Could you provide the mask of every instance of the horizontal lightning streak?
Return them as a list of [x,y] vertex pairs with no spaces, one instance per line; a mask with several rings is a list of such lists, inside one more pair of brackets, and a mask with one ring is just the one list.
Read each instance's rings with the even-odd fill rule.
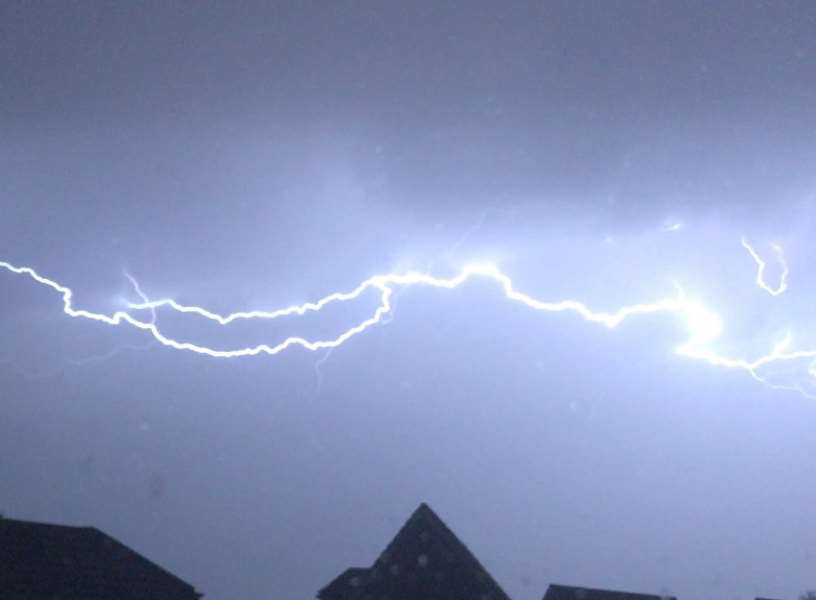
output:
[[[38,273],[30,267],[19,267],[0,260],[0,267],[15,274],[28,276],[36,282],[52,289],[62,296],[63,310],[70,317],[87,319],[115,326],[125,323],[149,333],[161,345],[178,350],[188,351],[216,358],[238,358],[263,354],[276,355],[291,347],[299,346],[311,351],[335,348],[382,321],[392,310],[392,296],[398,288],[421,286],[448,290],[456,288],[473,278],[487,279],[498,284],[507,299],[537,311],[556,313],[567,312],[575,313],[587,321],[614,328],[630,317],[660,313],[671,313],[684,318],[689,334],[687,341],[674,349],[679,356],[706,362],[713,366],[747,371],[757,381],[778,389],[793,389],[805,393],[801,387],[771,384],[759,375],[759,369],[776,362],[798,360],[816,360],[816,350],[789,351],[789,335],[767,354],[751,360],[720,355],[709,345],[721,335],[722,325],[720,317],[700,303],[687,299],[680,289],[676,297],[645,303],[624,306],[613,312],[595,312],[582,302],[571,300],[555,302],[542,301],[516,289],[510,277],[491,264],[470,264],[452,278],[442,278],[419,272],[395,273],[377,275],[365,280],[351,291],[332,293],[318,300],[271,311],[241,311],[223,315],[198,306],[184,305],[172,299],[149,300],[132,277],[128,276],[142,302],[128,303],[128,311],[120,310],[108,315],[75,308],[71,289]],[[291,336],[274,345],[267,344],[231,349],[219,349],[175,339],[161,332],[155,320],[158,309],[169,309],[179,313],[196,315],[222,326],[241,320],[271,320],[319,311],[331,304],[356,300],[371,289],[379,292],[379,304],[370,316],[333,338],[313,340],[298,336]],[[742,243],[758,266],[757,285],[775,296],[785,291],[788,271],[781,248],[773,247],[784,268],[780,287],[772,288],[764,282],[765,263],[743,238]],[[148,322],[131,314],[149,310],[151,318]],[[811,376],[816,374],[816,366],[810,365]]]
[[[27,275],[37,282],[60,293],[63,300],[63,311],[70,317],[83,318],[116,326],[127,323],[139,329],[150,332],[156,341],[164,346],[179,350],[185,350],[217,358],[233,358],[258,355],[263,353],[272,355],[277,354],[294,345],[299,345],[311,350],[336,347],[355,335],[376,324],[389,309],[392,290],[382,287],[381,304],[376,310],[373,316],[348,330],[334,339],[311,342],[301,337],[290,337],[275,346],[264,344],[237,350],[219,350],[187,342],[182,342],[164,335],[153,320],[147,322],[139,320],[126,311],[117,311],[110,315],[83,310],[75,309],[72,304],[73,293],[71,289],[41,275],[29,267],[18,267],[4,261],[0,261],[0,267],[16,274]],[[137,305],[155,311],[151,302],[143,302]],[[202,309],[201,314],[208,313]]]

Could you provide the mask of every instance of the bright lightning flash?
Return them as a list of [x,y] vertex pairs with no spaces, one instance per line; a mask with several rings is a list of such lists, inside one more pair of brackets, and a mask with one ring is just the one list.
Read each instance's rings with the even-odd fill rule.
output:
[[[297,345],[311,351],[337,348],[353,337],[382,322],[393,310],[392,296],[398,289],[417,286],[451,290],[474,278],[486,279],[497,284],[507,299],[536,311],[552,313],[573,312],[587,321],[614,328],[630,317],[667,312],[680,318],[688,331],[688,339],[674,350],[678,355],[707,363],[713,366],[746,371],[756,380],[775,388],[796,390],[807,395],[803,387],[771,384],[758,373],[762,368],[774,363],[802,360],[810,360],[809,374],[816,378],[816,350],[789,351],[790,339],[789,335],[768,353],[752,360],[730,357],[718,353],[713,345],[721,336],[723,328],[721,317],[701,303],[687,298],[679,287],[676,296],[652,302],[624,306],[613,312],[599,312],[576,300],[550,302],[537,299],[515,288],[510,277],[491,264],[481,263],[470,264],[452,278],[442,278],[415,271],[376,275],[365,280],[351,291],[332,293],[318,300],[271,311],[241,311],[223,315],[198,306],[183,305],[172,299],[149,300],[132,277],[128,276],[141,300],[127,305],[127,309],[106,314],[75,308],[71,289],[38,273],[30,267],[20,267],[0,260],[0,267],[15,274],[24,275],[61,295],[64,313],[71,317],[86,319],[116,326],[126,324],[147,332],[161,345],[174,349],[188,351],[215,358],[237,358],[264,354],[275,355]],[[330,304],[354,301],[369,291],[375,291],[379,296],[379,304],[370,316],[333,338],[311,340],[298,336],[288,337],[277,343],[227,349],[215,348],[173,338],[163,333],[157,325],[156,314],[161,309],[194,315],[222,326],[241,320],[268,320],[320,311]],[[784,269],[778,288],[769,287],[764,280],[765,263],[743,238],[742,243],[757,264],[757,285],[775,297],[787,289],[787,266],[780,246],[771,246]],[[148,311],[151,318],[145,321],[135,315]]]

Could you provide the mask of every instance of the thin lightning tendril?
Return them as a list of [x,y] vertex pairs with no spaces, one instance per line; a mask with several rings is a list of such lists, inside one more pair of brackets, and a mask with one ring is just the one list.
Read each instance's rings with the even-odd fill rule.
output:
[[776,297],[784,293],[788,288],[787,279],[789,271],[782,247],[777,244],[770,245],[782,269],[780,276],[780,284],[774,289],[766,283],[764,275],[767,264],[759,255],[743,236],[741,243],[753,259],[757,266],[756,284],[771,295]]
[[[722,321],[720,316],[699,302],[689,299],[679,287],[676,296],[649,303],[626,305],[613,312],[594,311],[582,302],[571,300],[555,302],[542,301],[516,289],[510,277],[490,263],[471,263],[453,277],[445,278],[414,271],[376,275],[365,280],[351,291],[332,293],[318,300],[271,311],[257,310],[220,314],[199,306],[185,305],[172,299],[150,300],[142,291],[137,281],[126,273],[141,301],[127,304],[128,309],[107,314],[74,308],[72,289],[39,274],[32,267],[20,267],[0,260],[0,267],[15,274],[24,275],[62,295],[63,312],[70,317],[86,319],[116,326],[126,323],[151,335],[157,343],[173,349],[187,351],[215,358],[237,358],[264,354],[275,355],[296,346],[312,351],[333,349],[389,317],[393,309],[393,296],[399,290],[414,286],[452,290],[475,278],[490,280],[497,284],[507,299],[536,311],[552,313],[574,313],[590,322],[615,328],[630,317],[668,312],[685,320],[689,338],[675,349],[676,354],[717,367],[747,371],[754,380],[775,389],[794,390],[810,397],[802,386],[772,383],[758,373],[761,369],[775,363],[809,359],[808,374],[816,378],[816,350],[790,350],[791,338],[789,333],[766,354],[752,360],[721,355],[711,346],[722,334]],[[219,349],[173,338],[162,332],[157,325],[157,310],[164,309],[183,314],[191,314],[223,326],[242,320],[272,320],[320,311],[331,304],[354,301],[370,291],[377,291],[380,303],[370,316],[333,338],[313,340],[291,335],[275,345],[265,344],[232,349]],[[756,284],[774,297],[786,292],[788,269],[781,247],[773,245],[773,249],[783,269],[779,286],[774,288],[765,283],[764,274],[766,264],[743,237],[742,244],[757,264]],[[147,310],[152,318],[148,322],[133,315]]]

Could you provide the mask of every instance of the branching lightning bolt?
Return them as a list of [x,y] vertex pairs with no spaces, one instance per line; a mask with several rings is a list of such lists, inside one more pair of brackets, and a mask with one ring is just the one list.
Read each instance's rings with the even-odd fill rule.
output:
[[[148,350],[156,346],[155,341],[151,340],[144,344],[137,345],[131,344],[120,345],[104,353],[77,358],[66,359],[66,365],[40,372],[33,372],[23,367],[12,360],[0,360],[0,364],[8,365],[25,378],[29,380],[40,380],[55,376],[63,372],[67,366],[80,367],[95,363],[106,361],[124,352]],[[148,303],[149,299],[141,288],[137,280],[126,271],[123,275],[128,279],[135,293],[144,303]],[[20,274],[29,274],[23,269],[12,269],[8,263],[1,263],[4,268],[14,270]],[[157,317],[155,309],[150,309],[151,323],[155,323]]]
[[[446,278],[414,271],[376,275],[365,280],[350,291],[332,293],[317,300],[269,311],[257,310],[220,314],[199,306],[182,304],[172,299],[149,300],[134,279],[126,273],[141,301],[127,304],[127,309],[107,314],[75,308],[73,304],[73,291],[64,285],[41,275],[29,266],[20,267],[0,260],[0,267],[12,273],[25,276],[61,295],[64,313],[70,317],[86,319],[114,326],[126,324],[149,333],[158,344],[177,350],[188,351],[214,358],[236,358],[260,355],[275,355],[296,346],[312,351],[334,349],[389,317],[393,309],[393,297],[398,290],[414,286],[451,290],[474,278],[490,280],[498,285],[506,299],[536,311],[552,313],[574,313],[589,322],[615,328],[631,317],[661,313],[673,314],[684,321],[688,331],[687,340],[675,348],[677,355],[705,362],[713,366],[746,371],[756,380],[777,389],[792,389],[808,395],[802,386],[771,383],[760,375],[760,370],[774,363],[801,360],[810,360],[809,375],[816,378],[816,350],[790,350],[791,339],[789,334],[764,355],[753,359],[737,358],[721,355],[712,345],[721,335],[723,327],[721,317],[698,301],[689,299],[679,287],[675,296],[648,303],[627,305],[611,312],[595,311],[577,300],[546,301],[535,298],[515,288],[511,278],[491,263],[475,263],[467,265],[456,275]],[[162,332],[157,323],[157,312],[163,310],[192,315],[225,327],[239,320],[272,320],[320,311],[331,304],[354,301],[371,290],[379,295],[379,304],[370,316],[332,338],[311,340],[298,336],[290,336],[275,344],[265,344],[229,349],[215,348],[173,338]],[[743,237],[742,244],[757,264],[757,285],[775,297],[786,290],[788,270],[781,247],[772,246],[783,268],[780,285],[773,289],[764,280],[765,263]],[[150,314],[149,321],[137,317],[143,311]]]

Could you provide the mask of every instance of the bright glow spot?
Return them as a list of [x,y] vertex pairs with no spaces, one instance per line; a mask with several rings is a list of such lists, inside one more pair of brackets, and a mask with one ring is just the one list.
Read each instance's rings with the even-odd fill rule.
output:
[[690,343],[700,346],[709,344],[720,337],[723,327],[721,318],[715,313],[711,311],[701,304],[689,303],[686,310],[688,328],[691,333]]
[[663,231],[668,232],[676,232],[682,230],[685,226],[682,221],[666,221],[663,226]]

